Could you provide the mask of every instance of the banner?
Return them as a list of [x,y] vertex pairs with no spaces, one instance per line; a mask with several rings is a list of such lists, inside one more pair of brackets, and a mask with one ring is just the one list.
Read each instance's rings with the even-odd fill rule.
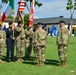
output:
[[34,18],[34,4],[35,4],[34,0],[32,0],[31,8],[30,11],[29,22],[29,26],[30,28],[33,24]]

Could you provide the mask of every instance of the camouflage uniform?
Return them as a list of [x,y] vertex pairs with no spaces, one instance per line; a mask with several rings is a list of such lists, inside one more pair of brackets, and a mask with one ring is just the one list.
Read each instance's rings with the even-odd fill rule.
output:
[[36,65],[40,66],[43,66],[44,65],[45,57],[45,52],[46,46],[47,34],[45,30],[43,29],[41,28],[43,27],[39,27],[39,28],[35,33],[36,37],[35,40],[38,51],[38,53],[37,54],[39,63]]
[[69,39],[69,33],[68,29],[64,26],[63,26],[59,29],[57,39],[58,52],[58,53],[61,63],[65,63],[67,60],[67,51]]
[[16,48],[18,60],[19,59],[22,57],[24,48],[24,38],[21,36],[25,36],[24,32],[24,28],[22,27],[18,27],[20,26],[16,27],[17,36],[16,41]]
[[25,51],[26,49],[25,54],[26,59],[29,59],[31,54],[32,48],[32,41],[33,35],[33,31],[29,29],[25,29],[25,37],[26,35],[25,40]]
[[37,55],[38,52],[35,41],[35,32],[33,32],[33,49],[35,58],[39,57]]
[[1,62],[2,57],[2,53],[4,48],[4,46],[6,43],[6,35],[5,31],[0,30],[0,64],[2,61]]
[[34,61],[38,61],[38,56],[37,55],[38,51],[35,41],[36,36],[35,33],[38,28],[38,27],[37,25],[34,29],[33,34],[33,49],[35,58]]

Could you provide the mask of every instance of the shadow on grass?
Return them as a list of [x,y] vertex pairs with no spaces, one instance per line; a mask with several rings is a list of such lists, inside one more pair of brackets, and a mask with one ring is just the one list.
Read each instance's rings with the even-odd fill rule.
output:
[[31,56],[29,60],[25,60],[27,59],[24,57],[23,58],[25,61],[21,63],[26,64],[36,65],[38,63],[34,62],[34,57]]
[[36,65],[37,63],[33,61],[27,60],[25,60],[25,61],[21,63],[25,64]]
[[2,60],[5,61],[6,61],[6,56],[2,56]]
[[57,60],[50,60],[46,59],[45,64],[48,65],[52,65],[59,66],[59,63],[61,63]]

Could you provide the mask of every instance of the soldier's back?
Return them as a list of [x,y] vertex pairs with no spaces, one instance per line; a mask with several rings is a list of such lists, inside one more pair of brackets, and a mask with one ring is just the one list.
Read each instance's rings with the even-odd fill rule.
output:
[[41,45],[46,45],[47,34],[46,31],[41,28],[40,27],[37,31],[38,39],[38,44]]

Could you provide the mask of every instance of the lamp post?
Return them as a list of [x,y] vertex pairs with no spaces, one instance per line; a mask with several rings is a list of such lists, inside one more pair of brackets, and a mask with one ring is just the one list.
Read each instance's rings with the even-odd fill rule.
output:
[[72,28],[73,20],[72,22],[73,18],[74,10],[76,10],[76,0],[74,0],[74,4],[72,1],[73,0],[68,0],[68,2],[66,8],[68,10],[70,10],[70,18],[71,30],[71,36],[72,34]]

